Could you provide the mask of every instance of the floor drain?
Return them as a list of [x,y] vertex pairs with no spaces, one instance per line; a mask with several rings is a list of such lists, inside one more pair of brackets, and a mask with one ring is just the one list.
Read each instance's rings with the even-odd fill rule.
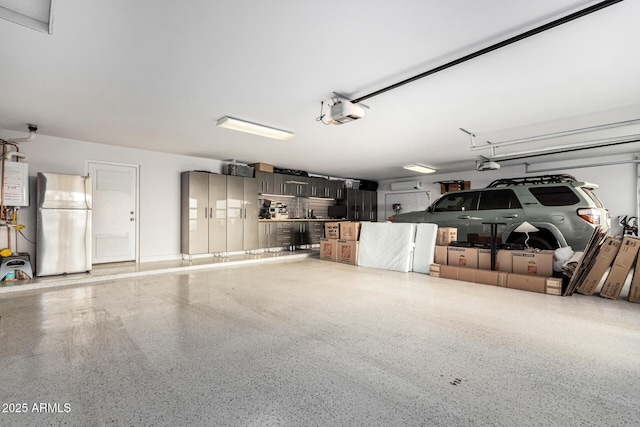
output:
[[455,378],[454,381],[450,382],[450,384],[455,386],[460,384],[462,381],[463,380],[459,378]]

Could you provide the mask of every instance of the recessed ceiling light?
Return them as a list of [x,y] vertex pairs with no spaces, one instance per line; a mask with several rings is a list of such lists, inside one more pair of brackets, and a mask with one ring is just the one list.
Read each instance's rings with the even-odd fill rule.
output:
[[287,140],[293,138],[294,134],[291,132],[274,128],[226,116],[217,121],[217,126],[238,131],[257,135],[280,140]]
[[410,164],[412,165],[407,165],[403,166],[403,168],[415,172],[427,174],[436,172],[436,170],[432,168],[423,165],[417,164]]

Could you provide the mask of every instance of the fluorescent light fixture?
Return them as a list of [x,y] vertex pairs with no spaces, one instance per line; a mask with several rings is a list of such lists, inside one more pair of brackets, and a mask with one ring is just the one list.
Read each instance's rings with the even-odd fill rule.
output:
[[294,134],[291,132],[278,129],[230,117],[226,116],[221,118],[217,121],[217,126],[238,131],[257,135],[280,140],[287,140],[293,138]]
[[410,165],[406,165],[402,168],[415,172],[427,174],[436,172],[436,170],[432,168],[423,165],[417,164],[412,164]]

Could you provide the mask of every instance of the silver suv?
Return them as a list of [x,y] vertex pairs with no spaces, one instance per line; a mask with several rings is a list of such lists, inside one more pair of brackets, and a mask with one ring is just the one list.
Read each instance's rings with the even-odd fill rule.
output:
[[502,242],[524,244],[527,235],[514,231],[524,220],[538,228],[539,232],[529,233],[528,245],[539,249],[553,249],[570,245],[574,251],[580,251],[584,249],[595,228],[599,226],[604,230],[610,230],[610,214],[593,192],[597,185],[578,181],[571,175],[544,175],[538,176],[495,180],[484,189],[468,190],[446,193],[424,211],[394,215],[392,222],[421,222],[434,223],[441,227],[454,227],[458,229],[458,240],[465,241],[470,233],[489,233],[491,225],[485,223],[494,222],[503,223],[497,226]]

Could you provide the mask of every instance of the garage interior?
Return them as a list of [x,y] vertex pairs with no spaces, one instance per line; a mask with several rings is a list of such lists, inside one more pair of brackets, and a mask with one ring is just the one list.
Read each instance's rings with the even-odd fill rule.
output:
[[[560,173],[598,184],[597,194],[611,214],[611,237],[624,234],[618,217],[639,217],[640,65],[639,3],[634,1],[542,1],[536,2],[408,1],[397,4],[329,1],[312,7],[289,0],[271,4],[250,0],[229,3],[197,1],[188,7],[164,2],[0,2],[1,72],[0,133],[15,161],[28,166],[27,201],[0,225],[0,243],[37,264],[37,173],[92,175],[94,165],[133,170],[130,247],[125,258],[94,259],[91,272],[41,277],[0,285],[0,356],[6,377],[0,395],[4,425],[364,425],[632,425],[638,423],[636,396],[640,393],[640,305],[627,301],[630,277],[617,300],[581,295],[560,297],[409,272],[402,273],[320,260],[316,246],[294,251],[249,251],[186,257],[181,247],[181,174],[190,170],[225,176],[230,166],[262,163],[352,185],[375,182],[375,218],[382,224],[401,203],[404,212],[425,209],[441,195],[441,181],[468,181],[475,190],[497,179]],[[219,127],[227,116],[289,132],[288,140],[269,139]],[[329,199],[303,204],[326,216]],[[94,223],[102,206],[117,205],[109,197],[94,206]],[[406,169],[419,164],[435,171],[426,175]]]

